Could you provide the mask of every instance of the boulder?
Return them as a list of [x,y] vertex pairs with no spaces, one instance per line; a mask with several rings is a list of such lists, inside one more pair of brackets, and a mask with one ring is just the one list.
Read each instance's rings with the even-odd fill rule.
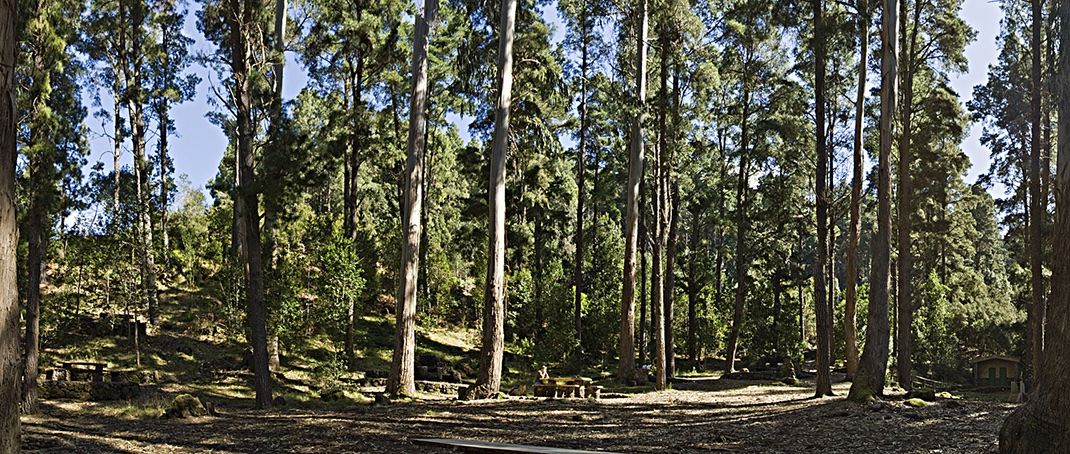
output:
[[183,418],[204,416],[209,414],[209,408],[203,404],[199,398],[189,394],[181,394],[175,397],[164,414],[164,418]]

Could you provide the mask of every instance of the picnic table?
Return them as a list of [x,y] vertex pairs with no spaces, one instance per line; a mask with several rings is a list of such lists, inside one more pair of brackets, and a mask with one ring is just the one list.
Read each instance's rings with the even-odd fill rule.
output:
[[534,385],[533,393],[537,397],[552,397],[556,398],[567,397],[572,397],[581,398],[588,397],[599,398],[602,387],[593,385],[593,380],[585,377],[560,377],[556,378],[548,378]]
[[106,363],[83,361],[67,361],[62,363],[62,369],[66,371],[67,379],[71,381],[79,381],[78,377],[83,374],[90,379],[85,381],[104,382],[104,373],[107,366]]

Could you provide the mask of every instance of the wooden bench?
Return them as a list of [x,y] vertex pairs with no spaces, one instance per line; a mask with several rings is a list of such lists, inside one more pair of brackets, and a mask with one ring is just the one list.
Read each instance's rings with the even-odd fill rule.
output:
[[79,374],[87,374],[90,380],[83,380],[85,381],[104,382],[104,372],[107,366],[107,363],[74,361],[62,362],[62,368],[68,371],[67,375],[67,379],[71,381],[78,381]]
[[417,444],[451,448],[456,451],[476,453],[495,453],[500,454],[523,453],[546,454],[577,454],[606,453],[605,451],[594,451],[547,447],[514,444],[473,440],[445,439],[436,438],[432,439],[421,439],[410,440]]

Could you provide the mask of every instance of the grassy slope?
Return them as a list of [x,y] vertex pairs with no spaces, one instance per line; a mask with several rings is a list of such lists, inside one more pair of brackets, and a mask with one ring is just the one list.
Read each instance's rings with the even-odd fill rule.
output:
[[[221,302],[204,289],[170,288],[161,290],[161,321],[150,336],[139,338],[136,344],[133,338],[112,334],[89,334],[92,330],[78,328],[62,330],[44,344],[42,369],[55,367],[63,361],[76,360],[106,362],[109,370],[127,370],[155,378],[159,391],[165,395],[192,392],[211,398],[243,404],[252,397],[249,373],[244,366],[247,357],[244,336],[226,332]],[[328,333],[314,333],[290,345],[283,345],[283,366],[276,376],[276,394],[291,402],[321,405],[320,394],[338,392],[340,397],[327,405],[334,406],[368,401],[358,390],[360,379],[370,376],[384,376],[389,371],[394,339],[393,318],[365,315],[356,325],[357,358],[352,371],[347,371],[339,360],[343,357],[341,342],[332,341]],[[417,356],[429,354],[446,360],[459,369],[468,371],[471,379],[478,368],[478,332],[466,329],[417,327]],[[533,374],[530,361],[508,350],[503,388],[507,389],[517,383],[530,381]],[[152,414],[167,400],[151,393],[142,402]],[[110,412],[121,414],[137,414],[133,409],[106,404]]]

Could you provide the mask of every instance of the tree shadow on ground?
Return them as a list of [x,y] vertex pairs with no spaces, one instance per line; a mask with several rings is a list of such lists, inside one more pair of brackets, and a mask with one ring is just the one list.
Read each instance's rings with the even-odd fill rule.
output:
[[[999,422],[1012,407],[992,402],[970,401],[913,409],[891,402],[855,406],[841,397],[814,399],[807,388],[753,386],[712,391],[675,391],[599,401],[576,399],[551,400],[517,399],[469,402],[447,401],[420,401],[383,405],[364,405],[336,410],[285,408],[263,414],[241,406],[221,406],[222,416],[184,420],[132,420],[75,412],[46,404],[44,415],[25,424],[31,437],[48,436],[89,452],[157,452],[162,445],[175,452],[225,451],[230,452],[433,452],[437,450],[412,444],[411,439],[431,437],[488,440],[564,448],[638,452],[707,452],[715,449],[748,452],[860,452],[877,447],[886,452],[983,452],[993,446]],[[846,394],[842,385],[837,391]]]

